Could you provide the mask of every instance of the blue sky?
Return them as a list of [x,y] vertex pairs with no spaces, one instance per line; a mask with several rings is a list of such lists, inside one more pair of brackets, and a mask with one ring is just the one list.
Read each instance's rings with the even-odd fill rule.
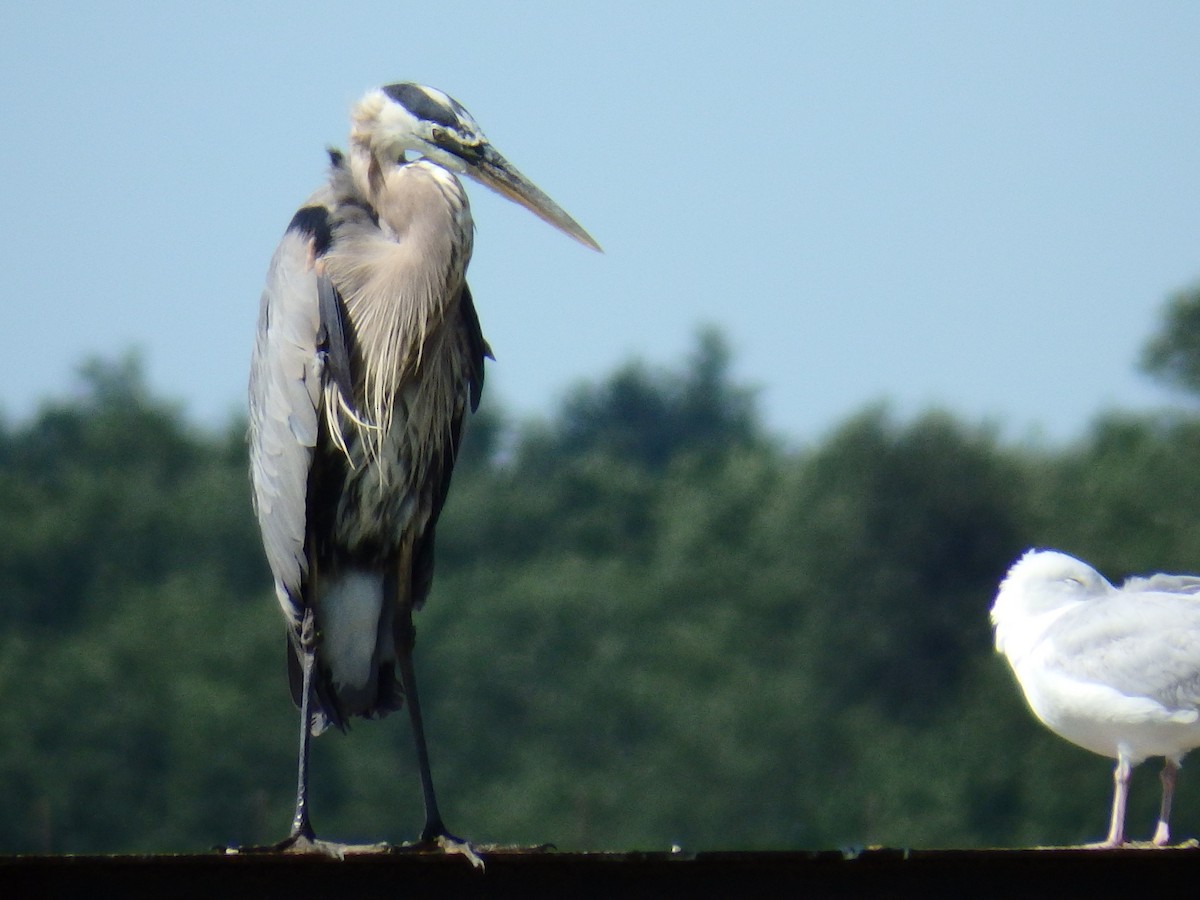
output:
[[940,406],[971,422],[995,422],[1010,438],[1072,439],[1102,410],[1157,407],[1178,400],[1136,372],[1137,357],[1169,294],[1200,282],[1200,5],[1193,3],[405,3],[8,3],[0,62],[0,152],[9,217],[0,246],[0,328],[11,354],[0,409],[9,419],[27,416],[43,397],[68,393],[84,357],[140,349],[154,390],[181,400],[192,419],[216,424],[240,409],[264,269],[286,222],[322,177],[325,145],[345,143],[348,106],[369,86],[414,79],[446,90],[473,113],[498,148],[605,245],[595,255],[484,189],[469,185],[478,231],[470,278],[485,332],[496,352],[487,387],[515,415],[547,413],[575,382],[602,377],[632,357],[674,366],[691,348],[700,325],[717,324],[732,342],[737,379],[757,386],[768,426],[795,442],[813,441],[866,404],[887,399],[902,417]]

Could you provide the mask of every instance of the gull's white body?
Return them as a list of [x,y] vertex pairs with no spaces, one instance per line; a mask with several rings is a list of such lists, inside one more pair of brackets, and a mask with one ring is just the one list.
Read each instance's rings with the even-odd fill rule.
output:
[[1130,579],[1118,588],[1085,563],[1056,551],[1029,551],[1008,571],[991,610],[997,650],[1006,656],[1035,716],[1056,734],[1088,750],[1117,760],[1115,802],[1108,838],[1101,846],[1120,846],[1124,841],[1124,811],[1130,769],[1149,757],[1165,757],[1163,807],[1154,842],[1161,845],[1169,841],[1168,821],[1175,774],[1184,756],[1200,744],[1200,577],[1165,575]]

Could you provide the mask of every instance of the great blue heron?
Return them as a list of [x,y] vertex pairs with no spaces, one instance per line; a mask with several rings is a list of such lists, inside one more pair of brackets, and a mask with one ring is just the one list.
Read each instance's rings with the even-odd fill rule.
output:
[[1125,814],[1131,769],[1150,756],[1163,756],[1161,813],[1151,842],[1161,846],[1170,842],[1169,820],[1177,772],[1184,755],[1200,745],[1200,576],[1158,574],[1148,578],[1131,578],[1116,588],[1092,567],[1061,552],[1028,551],[1007,573],[991,610],[997,649],[1007,657],[1033,713],[1055,733],[1084,748],[1117,760],[1109,832],[1104,842],[1088,846],[1110,848],[1125,844]]
[[474,855],[467,844],[449,834],[439,812],[430,772],[412,661],[414,610],[421,608],[431,588],[435,527],[446,496],[466,410],[479,404],[488,349],[465,279],[475,229],[465,192],[454,172],[465,174],[504,195],[590,248],[601,248],[576,222],[499,155],[462,105],[437,89],[401,82],[370,91],[352,108],[349,152],[330,151],[329,178],[295,214],[272,260],[262,298],[249,382],[250,452],[255,508],[278,600],[288,624],[290,684],[302,717],[294,823],[280,849],[320,849],[309,818],[307,795],[309,738],[331,724],[344,728],[351,716],[382,716],[408,702],[426,813],[420,839]]

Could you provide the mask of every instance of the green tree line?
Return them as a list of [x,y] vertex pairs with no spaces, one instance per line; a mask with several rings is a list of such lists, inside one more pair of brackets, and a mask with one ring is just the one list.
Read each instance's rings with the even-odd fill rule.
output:
[[[1108,414],[1068,447],[1017,446],[941,412],[899,422],[882,406],[859,412],[814,445],[792,449],[764,429],[752,391],[731,381],[729,353],[718,332],[702,331],[690,356],[671,369],[631,362],[600,382],[578,386],[548,418],[516,423],[487,403],[472,423],[440,527],[435,592],[418,619],[418,659],[436,779],[448,825],[479,843],[552,843],[563,849],[785,849],[869,845],[974,847],[1083,842],[1104,834],[1112,763],[1066,744],[1033,721],[991,639],[987,611],[1005,569],[1031,545],[1075,553],[1114,579],[1149,570],[1200,570],[1200,423],[1192,414]],[[47,403],[30,420],[0,425],[0,852],[192,851],[282,838],[293,803],[296,718],[285,683],[285,641],[250,509],[244,422],[202,430],[147,388],[135,358],[88,363],[78,396]],[[420,824],[420,798],[406,717],[398,715],[315,740],[312,809],[318,832],[340,840],[411,840]],[[1161,378],[1195,392],[1200,295],[1176,297],[1144,363]],[[1135,836],[1149,835],[1157,807],[1157,774],[1151,764],[1136,771],[1128,823]],[[1200,835],[1200,779],[1183,770],[1173,834]]]

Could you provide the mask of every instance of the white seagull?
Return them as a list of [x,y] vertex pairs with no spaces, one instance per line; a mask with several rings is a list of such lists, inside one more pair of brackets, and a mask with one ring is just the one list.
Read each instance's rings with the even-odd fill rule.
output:
[[1031,550],[1013,565],[1002,583],[991,610],[996,649],[1005,655],[1035,716],[1054,733],[1089,751],[1116,759],[1114,794],[1108,838],[1093,847],[1110,848],[1125,845],[1124,822],[1131,769],[1149,757],[1165,757],[1161,811],[1152,843],[1162,847],[1171,841],[1168,822],[1177,772],[1184,756],[1200,744],[1200,576],[1162,574],[1127,579],[1118,589],[1086,563],[1057,551]]

